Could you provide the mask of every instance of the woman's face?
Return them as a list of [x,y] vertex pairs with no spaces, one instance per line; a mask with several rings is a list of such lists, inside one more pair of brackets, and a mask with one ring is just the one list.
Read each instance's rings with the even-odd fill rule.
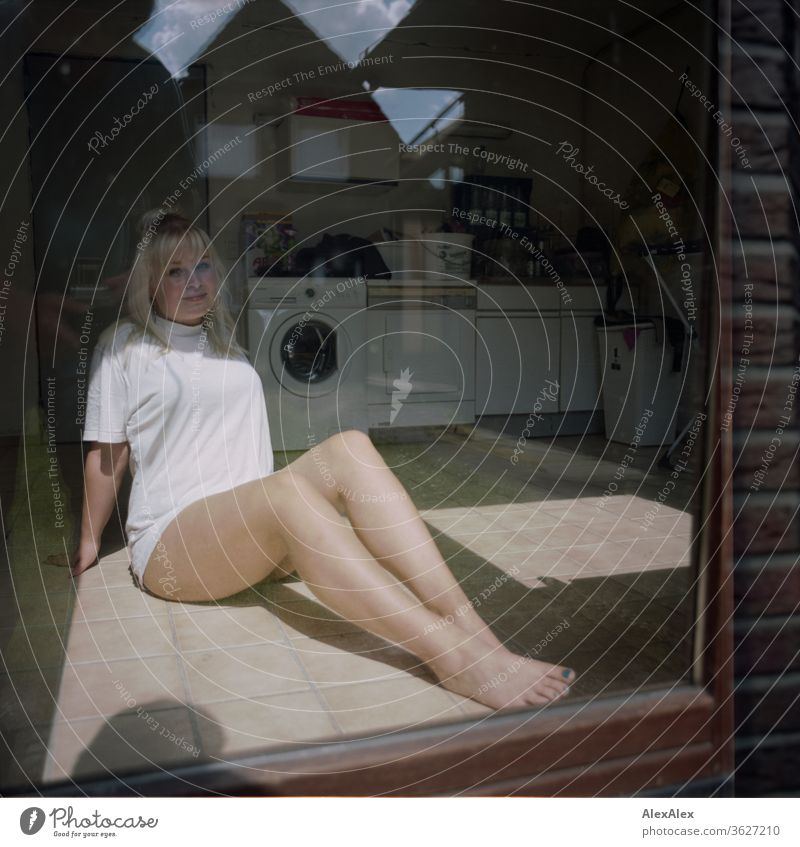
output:
[[157,312],[169,320],[188,325],[198,325],[202,322],[207,312],[212,308],[217,290],[218,282],[208,255],[194,256],[185,248],[181,248],[175,254],[161,279],[152,292]]

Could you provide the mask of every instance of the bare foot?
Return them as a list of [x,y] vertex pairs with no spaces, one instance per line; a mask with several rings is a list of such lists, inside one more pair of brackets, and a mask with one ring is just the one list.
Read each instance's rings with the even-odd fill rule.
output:
[[515,654],[505,648],[484,653],[484,648],[479,647],[471,649],[467,648],[462,652],[453,651],[427,663],[444,687],[497,710],[523,708],[533,705],[545,705],[564,696],[575,678],[574,671],[566,668]]

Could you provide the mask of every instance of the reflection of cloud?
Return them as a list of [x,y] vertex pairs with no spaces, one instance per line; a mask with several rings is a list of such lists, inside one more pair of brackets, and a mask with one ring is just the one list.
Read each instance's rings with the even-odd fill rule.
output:
[[242,6],[241,0],[235,0],[226,4],[218,0],[156,0],[148,21],[133,35],[134,42],[158,59],[174,78],[179,79],[187,76],[186,67],[199,56],[233,18]]
[[[346,62],[357,63],[367,50],[379,43],[408,13],[417,0],[362,0],[356,3],[333,4],[320,9],[320,0],[282,0],[333,52]],[[386,30],[381,33],[374,30]],[[360,30],[373,30],[364,32]]]
[[464,105],[461,91],[448,89],[392,89],[380,87],[371,93],[404,143],[420,143],[443,129],[451,122],[460,120],[464,114]]

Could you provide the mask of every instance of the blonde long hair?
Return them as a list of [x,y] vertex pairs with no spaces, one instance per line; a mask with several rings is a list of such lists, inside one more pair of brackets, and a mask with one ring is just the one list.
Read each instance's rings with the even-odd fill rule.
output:
[[127,314],[136,331],[131,333],[131,337],[153,337],[165,348],[169,349],[169,339],[165,337],[153,319],[154,309],[151,282],[158,283],[171,261],[181,248],[185,248],[194,256],[208,255],[216,276],[218,284],[213,308],[206,315],[203,322],[207,343],[213,352],[224,357],[246,355],[235,339],[234,321],[226,301],[224,285],[227,275],[226,271],[208,233],[178,212],[155,209],[143,214],[139,225],[140,237],[130,273],[126,298]]

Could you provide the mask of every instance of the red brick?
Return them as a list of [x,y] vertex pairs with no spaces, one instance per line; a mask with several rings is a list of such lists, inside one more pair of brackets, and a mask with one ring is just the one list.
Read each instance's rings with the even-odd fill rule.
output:
[[776,3],[772,0],[748,0],[748,3],[734,2],[731,6],[731,31],[735,41],[757,41],[774,45],[778,44],[787,37],[787,20],[784,14],[784,4]]
[[767,306],[755,306],[748,312],[743,303],[733,304],[732,312],[733,326],[733,335],[732,344],[735,357],[744,349],[745,344],[749,344],[749,358],[755,364],[793,366],[798,358],[798,342],[800,338],[798,331],[798,314],[793,307],[776,308]]
[[764,614],[769,615],[783,615],[794,613],[800,600],[800,555],[789,554],[760,559],[750,557],[736,562],[733,573],[734,585],[734,599],[737,616],[754,617]]
[[795,234],[797,225],[793,217],[796,213],[791,200],[791,193],[787,185],[781,187],[777,184],[784,181],[779,177],[756,177],[755,182],[748,176],[743,176],[733,181],[733,225],[743,238],[785,239]]
[[746,735],[763,734],[769,732],[784,732],[800,730],[800,675],[792,674],[781,678],[773,677],[762,677],[746,679],[737,686],[734,695],[735,726],[738,733]]
[[749,112],[736,112],[733,121],[733,135],[738,138],[745,149],[748,168],[743,165],[743,161],[739,154],[733,151],[731,157],[734,170],[743,173],[788,173],[790,169],[790,150],[791,124],[788,115],[762,112],[754,115]]
[[796,247],[787,241],[778,243],[746,241],[742,244],[734,243],[730,247],[733,260],[734,272],[732,290],[733,300],[738,301],[745,300],[746,291],[745,286],[749,284],[753,285],[750,295],[754,302],[765,301],[771,304],[778,302],[793,303],[800,294],[800,269]]
[[745,105],[752,109],[771,109],[785,111],[787,107],[787,81],[785,75],[787,58],[777,49],[765,49],[755,45],[744,45],[743,48],[734,46],[731,58],[731,100],[734,106]]
[[738,742],[736,746],[736,759],[735,792],[737,796],[763,796],[771,792],[781,793],[800,789],[800,769],[796,765],[800,758],[800,741],[796,734],[790,735],[775,734],[767,739],[749,737]]
[[[800,490],[800,440],[797,433],[785,432],[781,434],[757,432],[749,435],[746,442],[734,446],[733,464],[734,487],[745,492],[754,484],[762,491]],[[761,480],[755,477],[756,471],[762,471],[766,465],[766,476]],[[773,442],[773,438],[780,438],[780,443]]]
[[800,614],[788,617],[766,617],[736,620],[734,627],[734,665],[736,677],[740,678],[746,674],[779,674],[800,669]]
[[[732,378],[734,384],[732,390],[738,386],[740,391],[733,415],[734,428],[741,430],[762,429],[773,433],[787,401],[787,395],[793,371],[789,368],[768,368],[752,364],[742,369],[740,379],[739,359],[734,351]],[[728,407],[725,402],[723,410]]]
[[777,552],[794,552],[800,549],[800,520],[797,513],[798,504],[796,496],[783,495],[776,497],[770,493],[751,495],[743,508],[744,495],[736,495],[734,499],[734,524],[733,528],[734,552],[736,556],[766,554]]

